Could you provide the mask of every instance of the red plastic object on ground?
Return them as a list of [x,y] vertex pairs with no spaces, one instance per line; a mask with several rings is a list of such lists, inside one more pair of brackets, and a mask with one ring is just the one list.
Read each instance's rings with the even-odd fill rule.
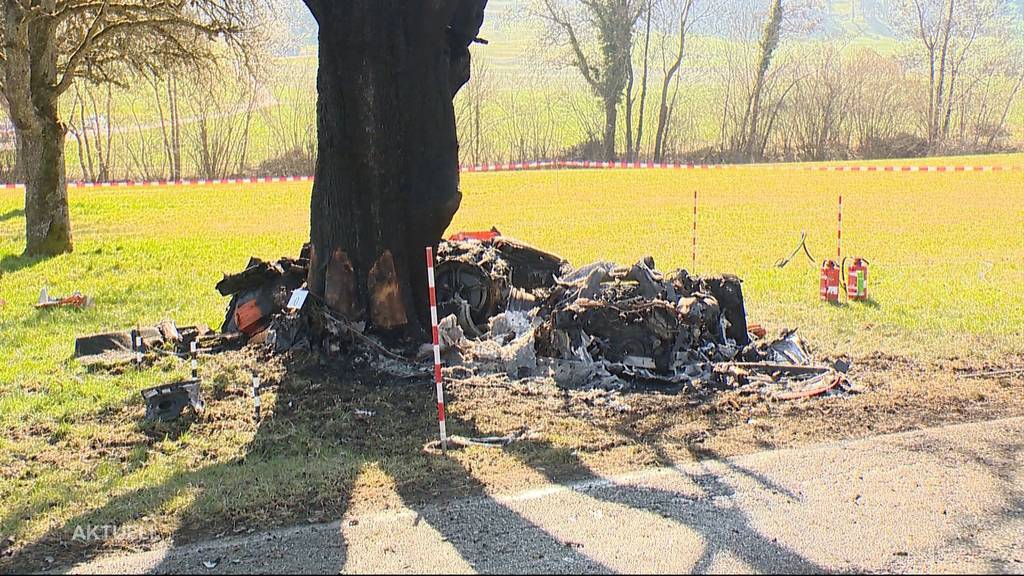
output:
[[240,331],[251,337],[261,332],[264,326],[265,314],[261,309],[257,301],[254,299],[241,304],[235,311],[235,319]]
[[855,257],[852,264],[848,270],[847,277],[847,295],[850,301],[865,301],[868,297],[868,269],[867,262],[861,258]]
[[448,240],[453,241],[463,241],[474,240],[482,242],[489,242],[501,236],[501,233],[495,228],[493,228],[489,231],[482,231],[460,232],[451,236]]
[[832,303],[836,303],[839,301],[840,289],[840,268],[833,260],[826,260],[822,265],[821,269],[820,284],[820,295],[822,300]]

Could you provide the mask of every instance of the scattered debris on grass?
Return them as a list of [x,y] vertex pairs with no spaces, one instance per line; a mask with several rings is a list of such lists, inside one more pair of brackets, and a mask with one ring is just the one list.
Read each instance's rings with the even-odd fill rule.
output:
[[[151,327],[139,327],[135,329],[84,336],[76,339],[75,346],[75,356],[83,366],[111,368],[137,361],[138,356],[151,359],[169,355],[185,358],[191,351],[191,345],[195,341],[198,353],[211,354],[240,347],[245,341],[244,335],[240,333],[216,333],[206,326],[202,325],[179,328],[171,321],[163,321],[159,325]],[[141,347],[135,343],[141,342]]]
[[189,380],[168,385],[155,387],[144,390],[141,393],[146,403],[145,420],[151,422],[155,421],[168,422],[175,420],[180,416],[185,408],[190,407],[196,415],[202,414],[205,404],[202,395],[200,380]]
[[[698,395],[705,390],[756,390],[763,398],[792,399],[853,389],[847,378],[849,363],[818,364],[793,330],[771,340],[760,325],[748,325],[740,278],[729,275],[695,277],[682,270],[663,275],[650,256],[627,268],[603,261],[576,269],[559,257],[492,231],[460,234],[440,244],[436,269],[440,342],[447,366],[461,366],[468,374],[506,373],[510,378],[553,377],[562,387],[623,389],[644,385]],[[222,332],[243,332],[251,343],[260,343],[277,353],[295,349],[311,350],[330,357],[362,349],[352,360],[398,378],[419,377],[424,370],[368,333],[366,324],[349,322],[303,288],[308,268],[308,247],[299,259],[284,258],[273,264],[253,258],[243,272],[226,276],[218,285],[219,292],[232,298]],[[418,350],[422,359],[430,354],[429,345]]]
[[[447,438],[447,449],[476,447],[491,448],[503,448],[519,442],[535,440],[540,437],[538,434],[527,429],[523,429],[514,433],[503,436],[496,436],[476,438],[470,438],[458,435],[449,435]],[[442,443],[438,440],[428,443],[424,448],[424,452],[431,454],[437,454],[442,452]]]

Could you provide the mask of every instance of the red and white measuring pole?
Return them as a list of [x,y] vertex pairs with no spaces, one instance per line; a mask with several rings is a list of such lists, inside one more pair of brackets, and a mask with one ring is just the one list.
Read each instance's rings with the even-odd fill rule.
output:
[[842,227],[843,205],[843,197],[841,192],[839,196],[838,216],[837,239],[837,263],[842,262]]
[[194,339],[190,344],[190,353],[191,371],[192,381],[199,381],[198,363],[197,352],[197,343]]
[[698,192],[695,188],[694,192],[693,213],[693,227],[692,250],[692,267],[690,273],[692,274],[696,274],[697,253],[697,242],[698,220]]
[[426,253],[430,309],[432,325],[433,351],[434,361],[434,378],[436,387],[439,427],[442,450],[446,452],[447,444],[443,382],[440,349],[434,266],[434,256],[432,247],[426,247]]

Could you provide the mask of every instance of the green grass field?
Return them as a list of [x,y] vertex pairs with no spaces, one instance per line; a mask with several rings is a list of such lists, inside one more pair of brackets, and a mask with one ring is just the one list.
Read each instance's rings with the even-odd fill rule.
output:
[[[251,254],[266,258],[296,254],[308,232],[309,184],[120,190],[71,190],[76,253],[44,261],[20,258],[24,222],[20,191],[0,191],[0,414],[0,534],[30,540],[60,527],[70,518],[102,510],[94,520],[134,518],[138,509],[183,522],[229,523],[239,517],[274,517],[275,510],[248,499],[250,488],[265,497],[314,498],[360,469],[343,440],[325,440],[317,422],[293,433],[288,449],[266,457],[244,459],[256,428],[207,426],[139,447],[140,389],[187,374],[187,365],[167,361],[140,373],[88,372],[71,359],[75,336],[174,319],[181,325],[201,322],[218,327],[226,302],[213,288],[222,273],[241,269]],[[559,254],[579,265],[602,258],[628,264],[650,254],[662,270],[690,264],[692,191],[700,191],[698,273],[733,272],[744,278],[750,320],[774,329],[797,326],[822,354],[989,362],[1024,355],[1024,247],[1024,178],[1022,172],[937,174],[816,173],[749,167],[720,171],[571,171],[465,175],[462,185],[466,198],[451,230],[497,227],[503,232]],[[818,302],[817,267],[798,259],[781,271],[772,266],[795,247],[804,229],[817,259],[835,254],[836,198],[845,195],[845,253],[870,259],[872,303],[832,306]],[[94,297],[95,307],[85,310],[36,311],[32,306],[44,286],[57,295],[79,290]],[[213,363],[203,367],[220,391],[239,389],[238,404],[245,407],[245,373]],[[997,158],[937,160],[933,163],[1024,164],[1024,154]],[[149,503],[133,508],[124,503],[126,493]],[[301,449],[317,436],[315,451]]]

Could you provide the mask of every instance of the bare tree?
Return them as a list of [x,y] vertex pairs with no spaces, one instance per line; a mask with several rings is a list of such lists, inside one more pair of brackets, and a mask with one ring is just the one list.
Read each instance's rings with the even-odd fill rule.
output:
[[641,75],[639,93],[639,110],[637,116],[636,139],[633,138],[633,127],[634,89],[635,78],[633,49],[631,46],[631,55],[629,60],[628,77],[626,92],[626,152],[628,161],[634,161],[641,153],[644,132],[648,86],[651,38],[654,4],[654,0],[647,0],[642,13],[644,21],[643,46],[641,53]]
[[604,150],[604,120],[601,105],[592,98],[577,91],[568,91],[562,95],[561,99],[564,107],[568,110],[568,115],[571,120],[570,124],[576,127],[577,135],[576,141],[580,143],[573,150],[565,151],[572,155],[587,158],[599,158]]
[[540,89],[534,78],[518,89],[506,91],[501,95],[498,105],[502,113],[502,120],[500,125],[501,139],[508,148],[508,160],[518,162],[548,158],[553,155],[556,141],[557,125],[553,111],[555,105],[554,98]]
[[215,74],[205,73],[194,80],[186,100],[189,112],[187,150],[190,160],[201,178],[217,179],[241,175],[246,170],[252,122],[260,94],[259,83],[245,71],[228,67]]
[[[789,0],[783,5],[782,0],[769,0],[766,13],[745,5],[718,16],[719,26],[725,26],[728,31],[724,57],[725,62],[719,73],[725,86],[721,116],[721,148],[723,157],[736,161],[756,161],[764,159],[786,100],[800,81],[793,52],[781,50],[780,45],[784,38],[799,35],[814,29],[820,16],[816,0]],[[723,22],[723,16],[729,19]]]
[[[68,130],[77,144],[77,153],[82,178],[87,181],[96,182],[110,181],[113,177],[112,157],[114,125],[112,88],[109,84],[101,87],[74,86]],[[99,102],[97,98],[96,91],[100,91]]]
[[[662,47],[662,60],[663,72],[654,149],[654,162],[660,162],[664,160],[667,132],[675,106],[679,83],[679,75],[687,50],[687,40],[689,32],[694,23],[693,12],[694,0],[669,0],[665,5],[665,10],[662,18],[664,23]],[[674,46],[670,49],[664,45],[669,38]]]
[[485,108],[496,95],[491,68],[484,60],[477,58],[472,61],[472,80],[457,96],[455,102],[457,125],[457,132],[460,137],[460,150],[462,159],[473,164],[479,164],[489,160],[488,155],[492,153],[489,136],[494,129],[493,121],[484,118]]
[[3,0],[2,88],[17,135],[18,152],[26,180],[26,254],[54,254],[72,251],[72,234],[68,208],[64,153],[66,126],[59,116],[58,99],[80,78],[99,84],[123,81],[132,70],[160,70],[174,62],[212,61],[225,40],[240,47],[258,13],[259,0],[192,0],[188,2],[148,0]]
[[[125,133],[124,142],[124,150],[127,157],[129,178],[135,177],[145,180],[151,180],[167,178],[169,166],[169,159],[167,143],[167,132],[163,127],[165,123],[165,106],[161,94],[157,88],[155,99],[150,91],[129,91],[126,98],[131,122]],[[154,126],[148,113],[155,108],[158,115],[157,126],[159,130],[154,130]],[[159,83],[154,80],[150,86],[159,87]]]
[[914,82],[897,60],[863,48],[850,53],[844,69],[844,75],[851,93],[848,109],[852,146],[860,158],[871,158],[914,155],[915,151],[913,141],[910,135],[913,125],[913,103],[908,94],[907,86],[913,86]]
[[741,131],[747,134],[744,141],[744,158],[750,161],[758,161],[763,153],[763,148],[758,152],[759,133],[762,109],[762,105],[766,84],[766,80],[772,59],[779,44],[781,36],[783,16],[783,7],[782,0],[772,0],[766,24],[759,45],[759,53],[754,80],[754,85],[747,104],[747,108],[741,126]]
[[962,69],[960,94],[951,117],[949,132],[946,136],[946,149],[958,152],[988,152],[998,150],[1004,146],[1000,143],[1008,139],[1010,135],[1006,127],[1009,114],[1024,88],[1024,55],[1020,41],[1015,44],[999,38],[985,38],[974,56]]
[[979,38],[992,33],[1006,11],[1006,0],[894,0],[893,20],[895,25],[905,36],[916,39],[920,47],[920,55],[928,76],[928,94],[925,124],[927,141],[933,152],[941,149],[949,133],[953,112],[960,94],[963,69],[971,55]]
[[[183,71],[174,69],[164,70],[162,76],[154,74],[144,73],[139,75],[147,85],[151,93],[152,102],[157,112],[163,155],[162,166],[166,166],[166,173],[168,178],[173,181],[182,179],[182,125],[180,111],[179,77]],[[136,125],[141,134],[142,127],[136,115]],[[161,168],[160,173],[164,175],[165,169]]]
[[615,159],[618,108],[622,100],[628,79],[632,49],[634,27],[647,4],[647,0],[536,0],[536,13],[548,23],[548,41],[560,45],[567,46],[571,52],[571,61],[593,92],[603,102],[605,121],[603,138],[605,159]]
[[786,132],[793,137],[794,152],[795,159],[819,161],[843,157],[848,153],[850,140],[846,131],[852,96],[842,58],[844,48],[835,41],[814,46],[806,50],[802,58],[803,69],[798,72],[802,79],[794,88],[791,103],[792,113],[788,115]]
[[264,164],[264,168],[280,176],[311,175],[315,166],[317,141],[316,134],[316,119],[315,74],[303,60],[286,59],[279,64],[272,77],[274,86],[273,91],[277,101],[273,105],[260,107],[260,115],[270,132],[273,158]]

